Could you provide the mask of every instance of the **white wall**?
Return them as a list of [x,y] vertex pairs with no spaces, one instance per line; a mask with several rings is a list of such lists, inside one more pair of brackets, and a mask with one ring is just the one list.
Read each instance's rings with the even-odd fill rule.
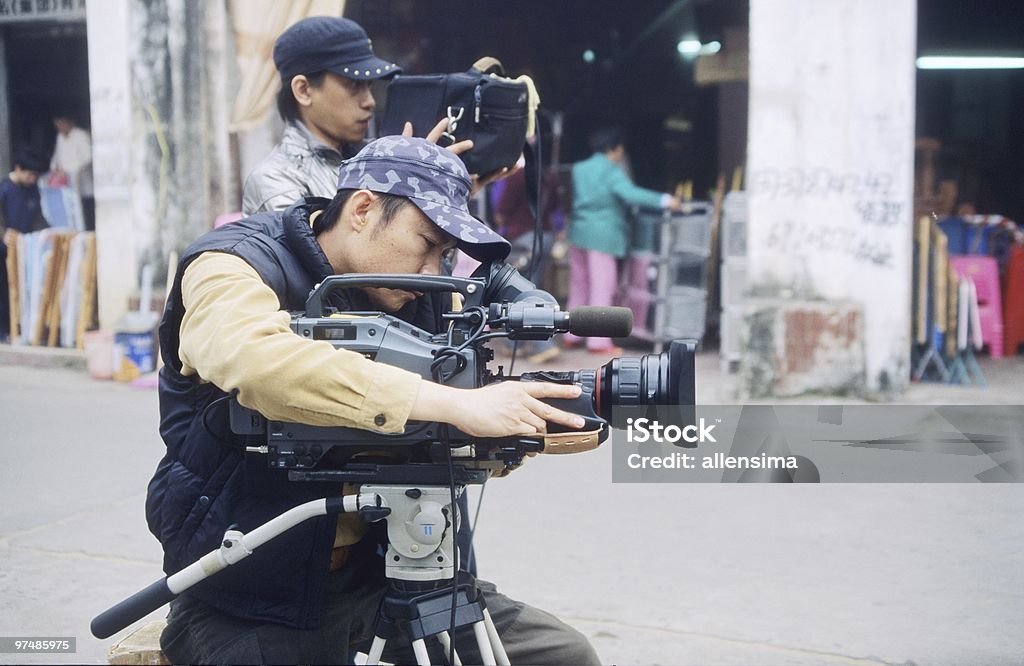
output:
[[864,310],[867,392],[900,392],[909,380],[912,198],[915,97],[916,2],[912,0],[750,0],[750,97],[748,162],[749,215],[748,242],[750,281],[759,295],[773,298],[861,302]]

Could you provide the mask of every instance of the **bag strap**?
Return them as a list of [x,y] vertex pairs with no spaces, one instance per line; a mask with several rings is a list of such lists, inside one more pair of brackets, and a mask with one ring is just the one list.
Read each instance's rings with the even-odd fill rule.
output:
[[[539,130],[535,147],[528,142],[524,142],[525,172],[528,205],[534,218],[534,242],[531,254],[531,258],[527,274],[528,279],[534,280],[544,251],[543,244],[543,225],[540,217],[542,209],[542,160]],[[492,56],[484,56],[477,60],[473,65],[471,69],[486,75],[490,74],[505,77],[504,67],[498,59]],[[532,81],[526,85],[532,88]]]
[[[528,279],[535,280],[537,271],[544,251],[543,244],[543,226],[541,218],[542,206],[542,164],[540,136],[538,130],[536,146],[532,145],[527,141],[524,142],[523,149],[525,160],[525,174],[528,206],[534,218],[534,242],[527,274]],[[490,74],[505,77],[504,67],[497,58],[490,56],[480,57],[471,67],[485,75]],[[532,89],[532,81],[525,84]]]
[[538,130],[536,143],[532,145],[528,142],[524,142],[525,174],[528,205],[534,218],[534,240],[527,272],[528,279],[535,283],[538,278],[537,273],[545,251],[543,241],[544,225],[542,217],[545,208],[543,198],[543,169],[541,135]]
[[479,59],[473,64],[472,68],[483,74],[495,74],[499,76],[505,76],[503,64],[496,58],[491,56],[484,56]]

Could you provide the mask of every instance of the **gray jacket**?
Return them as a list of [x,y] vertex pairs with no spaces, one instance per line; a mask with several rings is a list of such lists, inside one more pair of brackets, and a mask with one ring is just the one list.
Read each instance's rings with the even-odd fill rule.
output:
[[268,156],[261,161],[247,177],[243,187],[242,212],[247,215],[265,211],[284,210],[302,197],[309,196],[332,198],[337,190],[340,164],[344,158],[342,154],[313,136],[302,123],[297,121],[286,125],[281,141]]

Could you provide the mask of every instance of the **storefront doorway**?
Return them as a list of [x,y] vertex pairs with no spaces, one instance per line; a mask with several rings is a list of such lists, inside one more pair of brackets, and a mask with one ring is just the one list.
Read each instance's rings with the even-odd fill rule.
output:
[[0,155],[5,171],[10,168],[12,155],[19,149],[29,149],[46,159],[52,154],[55,138],[53,119],[55,115],[71,116],[78,126],[89,129],[90,123],[89,77],[85,20],[68,22],[57,20],[4,22],[0,16],[0,43],[2,47],[3,73],[6,102],[0,110],[0,141],[4,150]]

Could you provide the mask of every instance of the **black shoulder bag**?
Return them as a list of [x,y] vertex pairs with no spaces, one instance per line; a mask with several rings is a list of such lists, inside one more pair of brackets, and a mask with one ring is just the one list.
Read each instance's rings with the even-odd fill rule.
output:
[[388,88],[386,107],[380,129],[381,136],[401,134],[406,121],[411,122],[416,136],[424,136],[443,118],[449,118],[448,130],[444,136],[451,143],[466,139],[474,140],[474,149],[460,155],[470,173],[485,176],[503,168],[513,166],[523,152],[528,130],[531,126],[530,92],[527,83],[504,77],[501,63],[495,57],[480,58],[467,72],[427,75],[396,75]]

